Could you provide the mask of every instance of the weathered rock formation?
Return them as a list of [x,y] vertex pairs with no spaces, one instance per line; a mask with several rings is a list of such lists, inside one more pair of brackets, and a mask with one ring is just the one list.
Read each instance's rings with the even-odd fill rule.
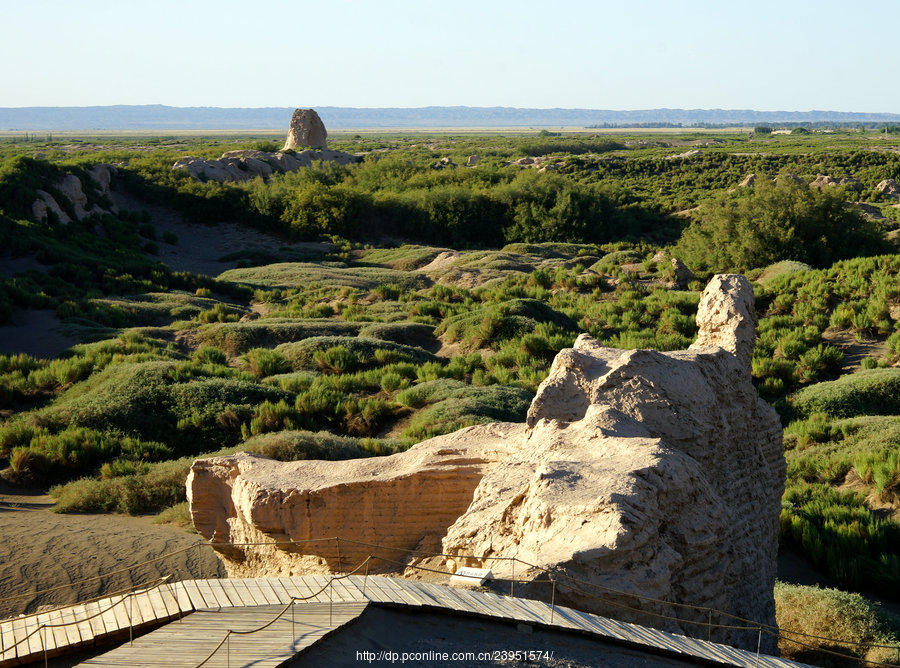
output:
[[[779,419],[752,387],[749,365],[756,323],[751,285],[741,276],[719,275],[707,286],[698,309],[698,340],[685,352],[610,349],[586,335],[558,354],[529,411],[526,425],[496,424],[472,427],[418,444],[406,452],[386,458],[341,462],[277,463],[259,456],[243,455],[196,461],[187,481],[193,523],[202,536],[215,541],[264,545],[220,548],[230,573],[259,575],[295,572],[314,566],[346,571],[373,554],[399,562],[409,561],[402,550],[441,548],[451,569],[464,565],[490,567],[499,578],[512,576],[512,563],[492,558],[513,556],[535,567],[516,566],[515,577],[533,582],[515,591],[549,597],[544,568],[556,572],[556,601],[667,629],[705,636],[709,614],[692,608],[673,608],[664,602],[702,606],[774,625],[773,595],[779,510],[785,472]],[[755,649],[758,635],[712,628],[712,639]],[[333,536],[345,540],[303,543],[296,541]],[[763,650],[775,651],[774,642],[763,636]],[[713,614],[712,623],[731,623]],[[393,552],[362,543],[388,546]]]
[[665,251],[658,251],[651,260],[659,265],[669,263],[672,267],[674,275],[674,280],[665,284],[667,288],[674,288],[685,289],[691,281],[696,279],[688,267],[678,258],[670,255]]
[[885,196],[891,198],[900,198],[900,185],[893,179],[885,179],[877,184],[876,189]]
[[844,177],[837,179],[829,175],[817,174],[817,178],[808,184],[810,188],[819,190],[831,186],[844,186],[849,189],[857,191],[861,189],[862,185],[858,179],[851,177]]
[[[59,223],[66,224],[74,220],[81,220],[96,214],[117,213],[117,209],[110,199],[110,184],[117,170],[114,166],[106,164],[98,164],[86,171],[89,178],[83,182],[76,174],[67,174],[57,183],[50,188],[56,192],[56,196],[45,190],[36,190],[37,198],[32,205],[32,215],[38,222],[48,222],[51,212]],[[95,203],[89,207],[89,200],[83,188],[90,188],[94,197],[106,203],[104,207]]]
[[327,134],[326,128],[315,110],[311,109],[295,109],[291,119],[288,135],[282,151],[301,147],[326,148]]
[[232,182],[249,180],[258,177],[265,178],[276,172],[287,172],[310,166],[316,161],[336,162],[343,165],[357,162],[359,157],[345,152],[329,150],[310,150],[298,152],[279,152],[275,153],[253,150],[239,150],[226,152],[218,159],[210,159],[194,157],[183,157],[174,163],[173,169],[184,169],[196,179],[202,181]]

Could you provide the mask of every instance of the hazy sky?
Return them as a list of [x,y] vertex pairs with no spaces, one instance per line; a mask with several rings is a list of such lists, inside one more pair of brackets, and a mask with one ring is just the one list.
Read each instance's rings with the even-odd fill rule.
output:
[[900,87],[897,83],[898,0],[753,0],[747,3],[730,0],[313,0],[154,0],[0,0],[0,107],[135,104],[246,107],[283,106],[416,107],[438,105],[636,109],[661,107],[900,112]]

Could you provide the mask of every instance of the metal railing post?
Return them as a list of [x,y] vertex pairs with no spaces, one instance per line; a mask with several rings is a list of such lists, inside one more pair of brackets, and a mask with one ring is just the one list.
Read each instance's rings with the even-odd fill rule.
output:
[[552,624],[554,619],[555,607],[555,578],[551,578],[552,587],[551,604],[551,614],[550,623]]
[[42,624],[41,628],[42,632],[42,645],[44,656],[44,660],[45,668],[47,668],[48,664],[47,642],[46,637],[46,626]]
[[134,599],[133,592],[128,594],[129,602],[129,642],[133,647],[133,601]]
[[[366,567],[365,573],[362,592],[365,597],[366,594],[366,588],[368,576],[368,568],[369,561],[372,557],[372,555],[369,555],[366,560],[365,565],[365,569]],[[897,650],[900,652],[900,649]]]

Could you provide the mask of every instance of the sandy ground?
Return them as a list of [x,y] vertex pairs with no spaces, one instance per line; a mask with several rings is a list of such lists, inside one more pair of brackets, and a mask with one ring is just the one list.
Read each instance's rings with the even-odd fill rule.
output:
[[[10,487],[0,478],[0,618],[37,610],[39,606],[71,603],[129,588],[164,575],[172,575],[173,580],[225,576],[224,569],[208,547],[197,547],[126,573],[111,573],[193,545],[202,539],[175,527],[153,524],[151,518],[116,515],[88,515],[56,514],[49,511],[54,500],[38,492],[31,493]],[[90,582],[67,586],[96,576],[106,576]],[[37,592],[61,586],[66,588],[43,594]]]
[[[174,271],[183,271],[214,276],[237,266],[237,261],[223,262],[219,258],[235,252],[249,249],[276,252],[280,250],[321,251],[330,248],[330,244],[312,243],[291,243],[255,229],[243,227],[233,222],[222,221],[213,226],[190,223],[174,210],[135,199],[121,191],[113,191],[113,201],[121,209],[136,211],[147,211],[155,228],[159,253],[158,258]],[[174,245],[161,240],[166,232],[173,232],[179,239]]]
[[13,325],[0,325],[0,353],[12,354],[17,353],[26,353],[35,357],[46,358],[54,358],[73,345],[79,343],[79,337],[65,331],[56,315],[56,311],[49,309],[16,309],[13,313]]
[[822,342],[840,348],[844,353],[844,358],[841,373],[846,374],[860,370],[862,359],[868,357],[880,359],[889,352],[884,338],[875,338],[864,336],[857,340],[856,335],[849,330],[831,327],[822,332]]

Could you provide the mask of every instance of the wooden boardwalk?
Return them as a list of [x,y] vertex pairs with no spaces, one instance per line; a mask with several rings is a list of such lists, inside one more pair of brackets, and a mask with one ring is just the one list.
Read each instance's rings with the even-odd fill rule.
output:
[[[195,611],[208,611],[198,621],[206,630],[194,635],[198,645],[191,658],[209,651],[225,637],[227,629],[247,628],[263,618],[269,621],[293,599],[304,599],[293,606],[295,613],[308,605],[316,627],[324,634],[330,630],[318,616],[324,603],[335,623],[356,611],[360,614],[365,604],[425,608],[499,620],[520,622],[548,628],[568,629],[603,640],[669,653],[686,660],[704,660],[723,665],[774,668],[802,665],[789,661],[640,626],[537,601],[384,576],[353,576],[332,580],[325,576],[312,575],[276,578],[186,580],[76,606],[0,622],[0,668],[43,660],[45,651],[49,658],[110,640],[128,640],[130,629],[141,630],[157,627]],[[113,651],[86,662],[84,666],[150,666],[160,659],[166,665],[174,665],[175,657],[186,651],[186,634],[177,630],[188,628],[188,618],[168,624],[180,638],[177,644],[162,641],[122,662]],[[284,625],[279,620],[271,647],[259,637],[253,641],[254,659],[285,651]],[[260,617],[215,616],[217,612],[234,608],[261,609]],[[238,644],[248,637],[231,635],[229,642]],[[332,604],[357,604],[347,608]],[[132,647],[144,646],[140,638]],[[249,665],[232,661],[232,665]]]
[[[181,620],[172,622],[114,650],[79,664],[87,668],[97,667],[192,668],[200,664],[214,653],[205,666],[212,668],[235,666],[253,666],[257,668],[276,668],[333,631],[358,618],[368,604],[364,602],[348,603],[343,602],[332,605],[325,603],[309,603],[297,604],[283,615],[285,605],[268,605],[195,612]],[[239,632],[229,636],[225,644],[217,649],[227,629]],[[264,629],[252,634],[240,635],[242,631],[251,631],[267,625]]]

